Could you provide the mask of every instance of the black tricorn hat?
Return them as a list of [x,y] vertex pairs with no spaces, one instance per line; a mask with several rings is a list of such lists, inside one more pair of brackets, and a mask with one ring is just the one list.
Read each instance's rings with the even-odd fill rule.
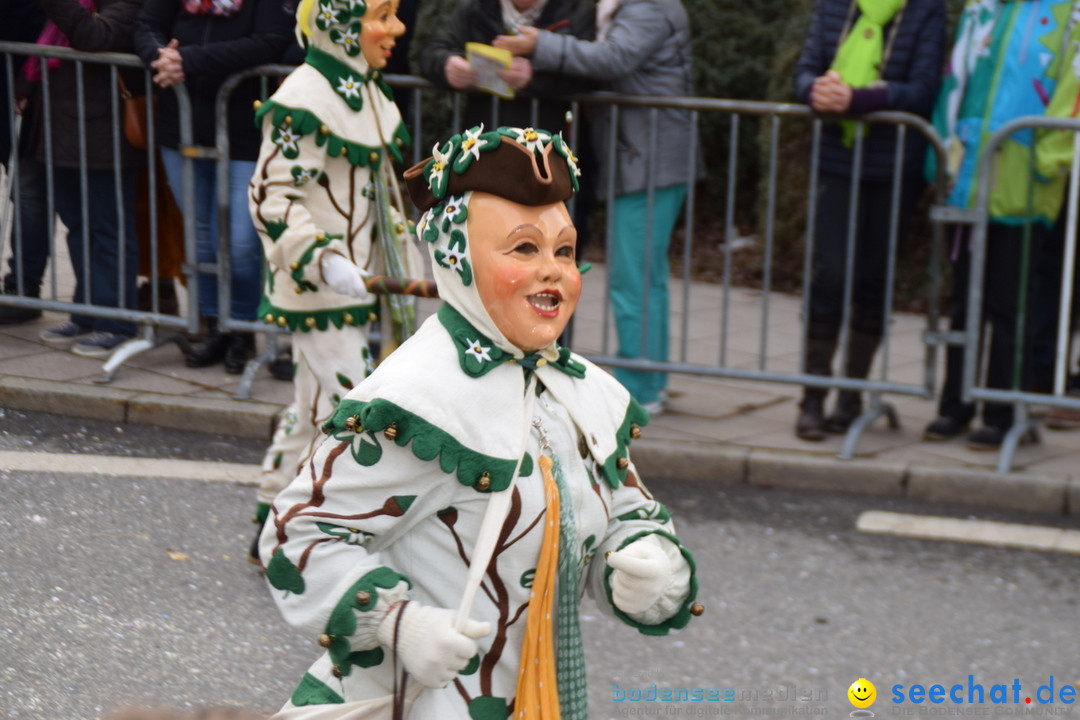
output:
[[404,179],[414,205],[421,211],[426,211],[450,196],[460,195],[467,191],[482,191],[525,205],[534,206],[545,205],[567,200],[578,188],[576,159],[561,137],[543,130],[505,127],[485,134],[482,125],[450,138],[441,148],[437,144],[433,149],[433,156],[404,171]]

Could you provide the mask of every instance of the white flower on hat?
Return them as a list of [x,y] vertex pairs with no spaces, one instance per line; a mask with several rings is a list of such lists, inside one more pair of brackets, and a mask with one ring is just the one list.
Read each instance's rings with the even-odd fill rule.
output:
[[341,32],[334,40],[335,43],[342,45],[348,49],[360,46],[359,45],[359,33],[352,29],[348,29]]
[[515,141],[524,146],[529,150],[533,152],[542,152],[547,134],[539,132],[530,126],[526,128],[513,128],[514,137]]
[[320,4],[319,19],[328,24],[334,22],[336,19],[336,13],[331,3],[325,2]]
[[462,143],[461,148],[464,154],[470,155],[475,159],[479,160],[480,146],[480,142],[479,137],[482,133],[484,127],[482,123],[479,126],[465,131],[465,137]]
[[556,147],[565,158],[573,177],[581,177],[581,171],[578,165],[578,159],[574,154],[570,147],[563,138],[561,132],[552,140],[556,142]]
[[444,153],[440,151],[438,143],[436,143],[432,150],[433,162],[430,173],[429,180],[429,187],[433,188],[436,184],[441,182],[444,173],[450,161],[450,153]]

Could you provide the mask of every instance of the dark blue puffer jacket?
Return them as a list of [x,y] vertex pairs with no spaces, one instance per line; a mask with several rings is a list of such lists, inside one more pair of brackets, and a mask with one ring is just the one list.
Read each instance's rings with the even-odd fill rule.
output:
[[[885,100],[883,109],[903,111],[929,118],[935,101],[942,75],[946,40],[946,0],[908,0],[882,77],[885,82]],[[793,71],[796,99],[807,104],[814,79],[827,71],[832,63],[853,0],[817,0],[805,44]],[[897,132],[892,126],[868,125],[865,137],[862,177],[867,180],[885,181],[892,178]],[[850,176],[852,171],[853,150],[842,145],[840,124],[826,123],[823,130],[820,166],[822,171]],[[909,129],[905,140],[904,169],[906,176],[921,175],[927,145],[920,132]],[[890,37],[893,22],[884,27],[884,38]]]

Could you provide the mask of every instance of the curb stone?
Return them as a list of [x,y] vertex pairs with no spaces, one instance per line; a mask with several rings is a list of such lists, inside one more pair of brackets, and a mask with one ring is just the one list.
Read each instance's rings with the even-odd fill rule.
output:
[[126,422],[126,404],[131,392],[93,385],[83,385],[11,376],[0,376],[0,407],[16,410],[24,410],[119,423]]
[[0,379],[0,407],[13,410],[39,412],[119,423],[147,425],[173,429],[196,431],[270,440],[277,417],[284,407],[260,402],[210,398],[196,398],[118,389],[93,385],[33,379],[3,375]]
[[1066,490],[1066,514],[1070,516],[1080,516],[1080,477],[1074,476],[1069,478]]
[[[930,467],[864,459],[844,460],[801,452],[755,449],[734,444],[640,439],[633,444],[635,464],[645,477],[660,480],[702,481],[725,485],[749,484],[755,487],[847,493],[874,496],[900,497],[928,504],[954,503],[1056,515],[1080,516],[1080,477],[1060,478],[1032,475],[1005,475],[987,470]],[[283,406],[255,401],[177,396],[91,385],[0,375],[0,408],[37,412],[90,419],[269,440]]]
[[719,445],[703,442],[684,442],[641,439],[632,444],[634,464],[645,479],[706,481],[725,485],[747,483],[747,463],[750,452],[748,448],[729,445]]
[[899,497],[904,495],[907,467],[904,463],[855,459],[841,461],[831,457],[822,457],[793,452],[789,453],[756,449],[749,452],[748,484],[759,487],[798,490],[823,490],[863,495]]
[[[1069,479],[1027,475],[1001,474],[995,472],[953,468],[945,470],[938,467],[914,467],[909,468],[907,497],[914,500],[931,503],[954,503],[1059,515],[1068,514],[1069,489],[1070,483]],[[1080,501],[1080,497],[1075,497],[1074,502]]]

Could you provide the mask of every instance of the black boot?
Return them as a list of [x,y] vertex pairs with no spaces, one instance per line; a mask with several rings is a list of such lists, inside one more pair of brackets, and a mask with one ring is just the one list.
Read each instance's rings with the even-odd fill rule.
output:
[[210,366],[220,362],[224,359],[228,344],[228,337],[220,332],[217,318],[207,318],[208,334],[200,347],[187,356],[185,363],[188,368],[201,368]]
[[283,381],[292,382],[295,376],[295,367],[290,349],[284,349],[279,352],[277,357],[269,364],[269,370],[272,377]]
[[263,564],[260,557],[259,547],[261,534],[266,522],[265,518],[260,521],[256,519],[257,529],[252,543],[249,550],[249,562],[262,568]]
[[[873,359],[881,340],[881,336],[868,334],[853,330],[850,334],[846,367],[846,377],[856,379],[865,379],[868,375]],[[863,405],[861,393],[853,390],[843,390],[839,394],[836,406],[825,422],[826,430],[831,433],[841,434],[846,432],[852,423],[862,413]]]
[[255,354],[255,341],[254,334],[250,332],[240,332],[227,335],[228,341],[224,359],[226,372],[230,374],[242,374],[247,363]]
[[[810,441],[820,441],[825,439],[826,435],[823,413],[824,400],[827,392],[825,388],[816,388],[806,387],[800,406],[800,413],[797,419],[795,433],[798,438]],[[827,376],[831,374],[831,363],[836,345],[835,336],[831,339],[823,339],[810,337],[807,342],[806,359],[806,370],[808,374]]]
[[797,419],[795,433],[798,438],[810,441],[823,441],[826,436],[825,424],[823,413],[825,390],[816,388],[805,388],[804,396],[800,404],[800,413]]

